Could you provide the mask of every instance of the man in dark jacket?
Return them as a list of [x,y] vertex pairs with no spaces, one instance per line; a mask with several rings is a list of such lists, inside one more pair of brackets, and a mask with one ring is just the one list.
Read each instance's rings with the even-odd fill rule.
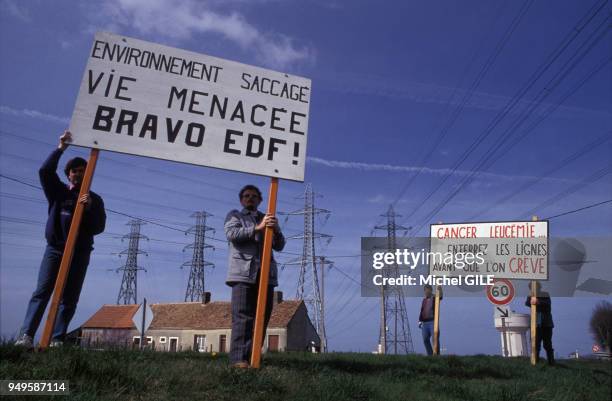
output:
[[[433,350],[431,342],[431,337],[433,336],[434,330],[435,302],[435,298],[433,294],[431,285],[424,285],[424,297],[422,301],[419,318],[419,327],[421,328],[423,341],[428,355],[433,355]],[[441,286],[437,286],[440,296],[440,301],[443,298]],[[440,334],[438,330],[438,346]]]
[[[255,317],[260,274],[264,232],[266,227],[272,227],[274,231],[272,247],[275,251],[280,251],[284,248],[285,240],[275,216],[262,213],[256,209],[263,199],[260,190],[252,185],[247,185],[239,192],[239,198],[243,209],[230,211],[225,220],[224,230],[229,244],[229,252],[228,273],[226,283],[232,287],[232,324],[230,354],[230,361],[234,367],[243,368],[248,368],[252,348],[254,321]],[[278,285],[276,262],[272,256],[270,267],[270,272],[264,323],[264,335],[271,315],[273,288]]]
[[[525,306],[530,307],[535,304],[536,308],[536,362],[539,361],[539,356],[542,343],[546,352],[548,364],[552,366],[555,362],[554,357],[554,350],[552,344],[552,337],[554,325],[551,310],[551,299],[548,292],[541,291],[541,286],[539,282],[536,282],[537,297],[528,296],[525,302]],[[529,284],[530,291],[532,288],[532,281]]]
[[60,158],[71,139],[71,133],[66,130],[60,138],[60,143],[43,164],[39,171],[40,182],[48,202],[48,216],[45,232],[47,244],[39,272],[37,286],[30,299],[19,339],[15,344],[30,347],[54,288],[74,212],[77,202],[85,205],[84,211],[71,265],[62,298],[60,302],[52,336],[51,346],[61,345],[70,322],[75,313],[93,246],[93,236],[102,233],[105,227],[106,216],[102,198],[93,192],[78,197],[87,162],[83,159],[78,157],[69,160],[64,170],[70,185],[63,184],[56,172]]

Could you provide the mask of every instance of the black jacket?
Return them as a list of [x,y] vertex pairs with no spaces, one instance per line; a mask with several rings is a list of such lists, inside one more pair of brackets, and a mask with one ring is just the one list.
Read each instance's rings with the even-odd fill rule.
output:
[[[80,191],[76,188],[71,189],[61,181],[57,173],[58,163],[63,151],[56,148],[43,164],[39,171],[40,182],[48,202],[48,217],[45,232],[45,236],[48,244],[56,248],[63,250],[67,239],[73,215]],[[102,197],[90,191],[91,207],[84,210],[79,233],[75,247],[78,250],[93,250],[93,236],[103,232],[105,227],[106,216]]]
[[[547,292],[540,292],[539,296],[537,297],[538,303],[536,306],[536,312],[539,316],[540,324],[537,326],[546,327],[554,327],[554,324],[551,311],[551,298]],[[531,307],[531,296],[528,296],[525,302],[526,307]]]

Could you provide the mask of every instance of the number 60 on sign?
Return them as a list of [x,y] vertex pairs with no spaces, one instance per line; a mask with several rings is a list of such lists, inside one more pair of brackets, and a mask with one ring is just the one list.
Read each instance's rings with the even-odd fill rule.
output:
[[513,286],[510,280],[504,279],[496,279],[493,285],[487,287],[487,297],[492,304],[499,305],[505,305],[511,302],[514,296],[515,291]]

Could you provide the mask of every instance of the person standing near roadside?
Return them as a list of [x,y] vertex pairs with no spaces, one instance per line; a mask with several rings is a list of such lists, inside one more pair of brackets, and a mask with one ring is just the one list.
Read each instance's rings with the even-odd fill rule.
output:
[[94,243],[93,236],[104,232],[106,217],[103,199],[92,191],[79,197],[80,188],[83,180],[87,161],[79,156],[67,161],[64,172],[70,184],[63,184],[57,173],[59,160],[71,140],[71,133],[66,131],[59,137],[59,144],[43,164],[39,171],[39,176],[43,191],[48,202],[48,217],[45,230],[47,244],[39,270],[36,288],[29,301],[25,318],[16,345],[33,347],[33,338],[39,326],[49,300],[53,292],[73,216],[77,203],[84,204],[84,211],[66,283],[59,306],[53,331],[50,346],[58,346],[62,344],[69,324],[76,310]]
[[[551,308],[551,299],[549,293],[541,290],[541,286],[539,282],[536,282],[537,297],[528,296],[525,302],[525,306],[530,307],[535,304],[536,308],[536,362],[538,362],[542,343],[547,355],[547,360],[549,365],[555,365],[554,351],[552,343],[552,338],[554,325]],[[532,282],[530,282],[529,286],[530,292],[532,289]]]
[[[274,231],[272,247],[275,251],[283,251],[285,240],[275,215],[265,214],[257,210],[262,198],[260,190],[252,185],[245,185],[239,193],[239,199],[243,210],[231,210],[226,217],[224,227],[229,246],[229,254],[228,273],[226,283],[231,287],[232,323],[230,353],[230,361],[235,368],[248,368],[252,349],[254,322],[255,318],[263,248],[264,229],[270,226]],[[276,263],[272,254],[270,265],[269,282],[263,332],[265,333],[271,315],[273,290],[278,284],[278,275]]]
[[[426,351],[428,355],[433,355],[433,350],[431,338],[434,332],[435,301],[433,294],[431,285],[424,285],[424,297],[422,301],[419,317],[419,327],[421,328],[423,341]],[[441,287],[439,286],[436,288],[440,295],[440,300],[442,300],[443,296]],[[440,334],[438,330],[438,345],[439,343]]]

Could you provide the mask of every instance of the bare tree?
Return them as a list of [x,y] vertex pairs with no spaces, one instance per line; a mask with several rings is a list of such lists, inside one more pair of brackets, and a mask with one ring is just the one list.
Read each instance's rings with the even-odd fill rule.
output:
[[602,301],[595,306],[590,322],[590,330],[596,342],[604,348],[608,352],[610,352],[610,343],[612,339],[612,303],[606,301]]

